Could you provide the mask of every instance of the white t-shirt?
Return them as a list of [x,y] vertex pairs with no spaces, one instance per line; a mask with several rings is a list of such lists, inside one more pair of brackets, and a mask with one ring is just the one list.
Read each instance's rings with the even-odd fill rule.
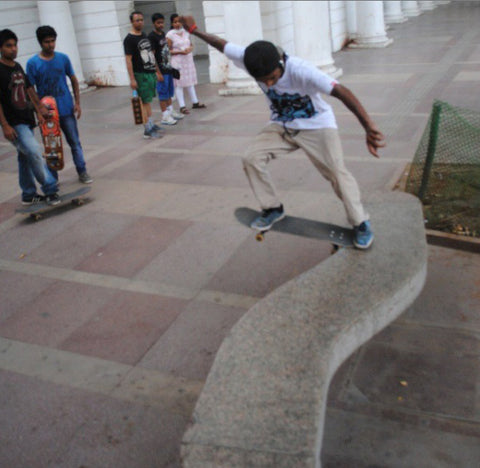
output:
[[[335,117],[331,106],[322,99],[321,93],[330,95],[333,88],[338,81],[329,76],[310,63],[297,57],[288,56],[284,72],[282,76],[273,87],[269,88],[261,82],[257,82],[270,102],[271,114],[271,123],[284,124],[287,128],[299,130],[306,129],[337,128]],[[238,67],[246,71],[243,59],[246,48],[229,42],[225,45],[224,54]]]

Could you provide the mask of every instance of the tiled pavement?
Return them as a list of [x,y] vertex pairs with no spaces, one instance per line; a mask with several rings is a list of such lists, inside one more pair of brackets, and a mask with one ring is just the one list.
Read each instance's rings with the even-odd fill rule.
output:
[[[235,222],[232,211],[240,205],[256,206],[240,165],[242,151],[268,115],[263,97],[218,97],[219,86],[202,84],[197,92],[209,109],[193,112],[175,127],[167,129],[162,140],[144,141],[141,129],[132,125],[128,88],[105,88],[84,94],[80,130],[90,172],[95,179],[89,203],[78,209],[62,210],[35,224],[15,213],[19,198],[16,161],[11,145],[0,139],[0,467],[178,467],[178,446],[195,401],[223,337],[253,303],[279,285],[327,257],[330,247],[323,243],[272,232],[263,244],[256,243],[251,232]],[[477,467],[480,459],[480,256],[431,246],[428,281],[421,296],[402,317],[364,346],[340,369],[332,385],[323,452],[324,467]],[[434,97],[461,106],[480,109],[480,7],[473,2],[453,2],[388,30],[395,43],[383,50],[346,50],[335,54],[336,65],[345,72],[340,80],[355,91],[389,139],[380,161],[367,156],[362,131],[352,115],[337,102],[333,102],[341,129],[347,163],[365,192],[391,188],[412,157],[427,120]],[[271,164],[289,212],[321,219],[322,201],[332,191],[299,153]],[[66,169],[61,173],[62,191],[77,183],[68,154]],[[328,214],[336,220],[345,221],[340,204],[338,212]]]

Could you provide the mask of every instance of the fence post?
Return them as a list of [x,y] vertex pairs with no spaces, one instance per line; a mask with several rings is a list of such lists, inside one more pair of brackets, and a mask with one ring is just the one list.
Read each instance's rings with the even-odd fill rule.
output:
[[423,202],[424,197],[427,190],[430,174],[433,164],[436,148],[436,143],[437,143],[441,109],[442,105],[440,101],[435,101],[433,105],[432,112],[432,116],[428,146],[426,159],[424,169],[423,171],[421,184],[418,195],[419,199]]

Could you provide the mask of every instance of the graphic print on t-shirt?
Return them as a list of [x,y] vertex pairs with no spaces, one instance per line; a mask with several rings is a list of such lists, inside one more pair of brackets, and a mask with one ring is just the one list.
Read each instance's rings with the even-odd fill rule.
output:
[[272,120],[287,122],[297,119],[302,119],[309,118],[316,114],[317,112],[314,107],[311,99],[308,95],[302,96],[298,93],[292,94],[285,93],[281,94],[270,88],[266,93],[271,103],[270,107],[272,111]]
[[24,74],[19,71],[15,71],[11,76],[11,80],[9,86],[11,93],[11,98],[13,107],[17,109],[22,110],[27,108],[27,101],[25,87],[25,81]]
[[138,42],[138,47],[140,54],[142,60],[144,65],[144,69],[151,71],[156,69],[155,64],[155,57],[151,46],[150,39],[144,38]]

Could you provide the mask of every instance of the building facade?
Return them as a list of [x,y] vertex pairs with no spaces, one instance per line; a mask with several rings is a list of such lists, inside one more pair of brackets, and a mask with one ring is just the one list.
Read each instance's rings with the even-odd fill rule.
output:
[[[386,24],[404,22],[409,18],[430,10],[448,1],[241,1],[199,1],[192,0],[158,1],[93,1],[87,0],[41,1],[0,1],[0,29],[11,28],[19,38],[19,62],[24,66],[29,58],[40,50],[34,33],[38,26],[48,24],[58,30],[57,49],[70,55],[77,76],[84,87],[88,84],[103,86],[123,86],[129,84],[123,51],[123,39],[130,29],[129,14],[135,9],[144,12],[146,33],[151,30],[150,17],[153,12],[162,12],[165,16],[168,29],[170,13],[192,14],[201,28],[237,43],[246,45],[254,40],[265,39],[280,45],[288,53],[302,56],[333,76],[339,76],[343,73],[335,65],[331,54],[345,47],[387,47],[391,42],[386,31]],[[209,75],[211,83],[225,83],[225,94],[245,93],[254,90],[255,84],[243,71],[239,70],[220,53],[194,37],[195,54],[209,56]]]

